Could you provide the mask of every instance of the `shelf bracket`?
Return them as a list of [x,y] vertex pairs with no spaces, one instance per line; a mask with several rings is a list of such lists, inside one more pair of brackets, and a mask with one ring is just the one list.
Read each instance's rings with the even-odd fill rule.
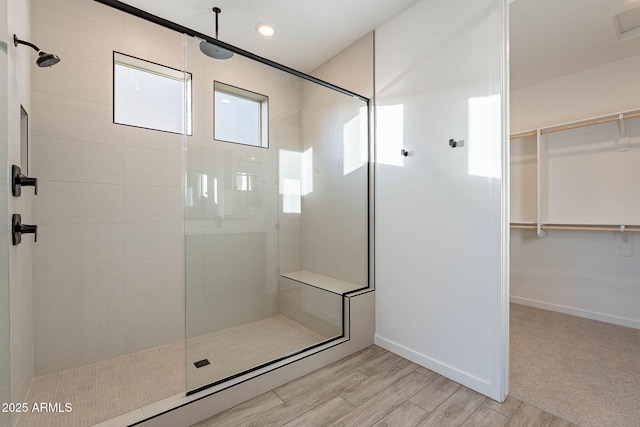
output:
[[544,230],[544,225],[540,223],[537,226],[537,237],[541,238],[543,237],[547,237],[548,235],[548,231]]
[[617,151],[621,152],[622,151],[630,151],[630,140],[627,123],[624,118],[624,114],[619,114],[618,117],[618,122],[617,120],[618,125],[619,137],[617,143]]
[[622,240],[623,243],[626,244],[628,243],[628,233],[626,233],[625,225],[621,225],[620,228],[620,236]]

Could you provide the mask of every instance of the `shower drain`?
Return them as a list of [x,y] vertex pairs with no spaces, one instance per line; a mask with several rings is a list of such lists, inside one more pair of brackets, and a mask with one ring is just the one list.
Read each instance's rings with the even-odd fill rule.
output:
[[207,358],[202,360],[194,362],[194,364],[196,368],[200,368],[206,366],[206,365],[210,365],[210,363]]

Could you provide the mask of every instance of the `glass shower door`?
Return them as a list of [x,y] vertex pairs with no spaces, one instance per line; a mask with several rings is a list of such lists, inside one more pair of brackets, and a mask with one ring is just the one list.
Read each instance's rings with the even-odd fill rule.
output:
[[187,41],[187,67],[194,75],[194,133],[186,141],[185,231],[186,235],[186,371],[187,391],[191,393],[263,367],[344,335],[343,320],[343,293],[368,286],[368,205],[368,127],[366,102],[238,54],[225,61],[210,59],[200,52],[197,39]]

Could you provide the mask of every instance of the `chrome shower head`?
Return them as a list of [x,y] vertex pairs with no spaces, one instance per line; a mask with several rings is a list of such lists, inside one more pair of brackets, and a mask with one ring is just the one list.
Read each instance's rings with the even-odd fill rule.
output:
[[[205,41],[200,41],[200,48],[201,52],[210,57],[215,59],[219,59],[223,60],[231,58],[233,56],[233,52],[209,42]],[[215,14],[215,39],[218,40],[218,16],[221,12],[221,8],[215,7],[212,9]]]
[[36,64],[40,67],[49,67],[56,64],[60,62],[60,58],[56,55],[47,53],[41,50],[35,45],[29,42],[18,39],[17,35],[14,33],[14,46],[18,46],[20,44],[28,46],[35,50],[38,54],[38,59],[37,57]]

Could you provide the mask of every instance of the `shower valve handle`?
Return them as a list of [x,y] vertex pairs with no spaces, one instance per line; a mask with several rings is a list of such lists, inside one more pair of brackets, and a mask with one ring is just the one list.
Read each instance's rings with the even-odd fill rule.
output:
[[12,219],[12,241],[13,245],[17,245],[21,243],[22,234],[34,234],[34,242],[37,242],[37,225],[22,224],[20,214],[13,214]]
[[38,193],[38,179],[36,178],[25,176],[21,171],[20,167],[16,165],[12,165],[12,192],[13,196],[19,197],[21,194],[21,186],[34,186],[34,194],[37,195]]

